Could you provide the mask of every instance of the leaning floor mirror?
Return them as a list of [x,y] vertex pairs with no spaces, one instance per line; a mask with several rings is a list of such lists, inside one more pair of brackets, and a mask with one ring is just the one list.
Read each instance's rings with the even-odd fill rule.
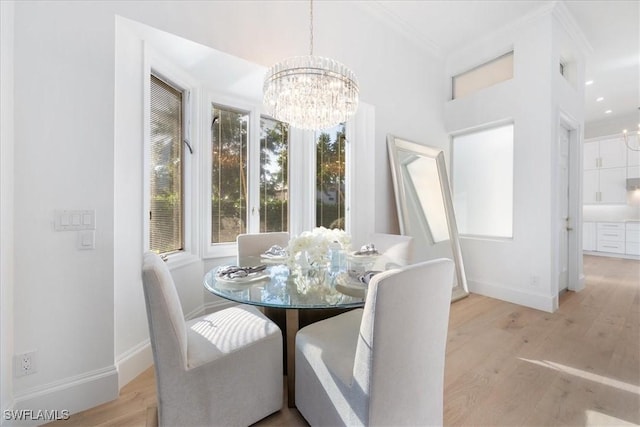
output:
[[425,260],[443,257],[452,259],[455,263],[455,273],[452,285],[452,302],[469,295],[468,290],[447,174],[443,150],[411,142],[392,135],[388,135],[387,142],[401,234],[414,237],[416,260]]

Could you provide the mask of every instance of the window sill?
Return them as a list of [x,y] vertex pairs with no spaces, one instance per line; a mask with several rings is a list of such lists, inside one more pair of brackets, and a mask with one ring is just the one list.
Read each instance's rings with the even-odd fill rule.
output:
[[222,258],[237,257],[237,243],[223,243],[221,244],[210,245],[205,252],[202,259],[217,259]]
[[167,267],[171,270],[183,267],[187,265],[195,263],[200,262],[200,258],[193,254],[184,252],[175,253],[168,256],[166,260]]

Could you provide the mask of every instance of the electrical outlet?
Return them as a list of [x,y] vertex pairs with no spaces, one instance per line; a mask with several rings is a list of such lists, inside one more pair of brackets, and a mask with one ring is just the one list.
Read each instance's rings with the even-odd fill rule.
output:
[[14,369],[15,377],[20,377],[33,374],[37,372],[36,361],[35,357],[36,353],[35,351],[25,353],[14,356]]

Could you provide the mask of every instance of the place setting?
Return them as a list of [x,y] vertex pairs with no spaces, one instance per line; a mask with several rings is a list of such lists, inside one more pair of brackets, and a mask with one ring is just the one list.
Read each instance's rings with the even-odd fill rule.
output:
[[286,249],[278,245],[274,245],[270,247],[270,248],[260,255],[261,261],[267,263],[282,263],[286,261],[288,257],[288,253],[287,253]]
[[244,266],[244,267],[233,265],[222,266],[218,268],[215,274],[216,281],[225,283],[226,284],[243,284],[252,283],[257,281],[264,280],[270,277],[269,273],[266,269],[268,265],[262,264],[254,266]]

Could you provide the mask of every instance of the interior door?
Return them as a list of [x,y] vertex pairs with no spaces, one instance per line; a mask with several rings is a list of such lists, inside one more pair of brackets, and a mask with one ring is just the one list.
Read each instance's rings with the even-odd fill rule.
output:
[[570,148],[570,137],[569,130],[563,126],[560,125],[558,135],[558,170],[559,174],[558,187],[558,202],[560,217],[559,225],[558,248],[558,287],[559,293],[568,289],[568,281],[569,275],[568,271],[569,263],[569,233],[572,229],[571,224],[572,220],[569,215],[569,206],[570,188],[569,184]]

